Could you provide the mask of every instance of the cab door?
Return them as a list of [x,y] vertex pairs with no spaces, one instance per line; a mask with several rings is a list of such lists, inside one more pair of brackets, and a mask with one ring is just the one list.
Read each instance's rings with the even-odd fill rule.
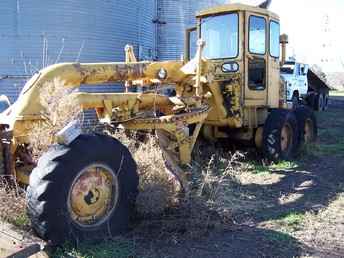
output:
[[299,74],[300,72],[300,74],[298,78],[299,93],[300,95],[304,95],[307,94],[308,88],[307,77],[308,69],[307,65],[303,64],[300,64]]
[[244,97],[246,106],[263,106],[267,105],[268,74],[267,41],[267,21],[266,17],[253,13],[247,12],[245,20],[246,25],[245,56],[245,90]]

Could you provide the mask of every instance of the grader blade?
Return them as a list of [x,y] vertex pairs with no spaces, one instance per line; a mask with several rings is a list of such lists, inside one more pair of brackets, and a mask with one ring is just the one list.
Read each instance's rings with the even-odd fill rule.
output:
[[166,172],[176,179],[180,186],[180,190],[184,193],[189,193],[189,181],[185,172],[180,166],[178,154],[175,150],[177,148],[178,144],[175,138],[173,135],[163,130],[156,130],[156,135],[158,138],[158,142],[162,152],[164,160],[165,160]]

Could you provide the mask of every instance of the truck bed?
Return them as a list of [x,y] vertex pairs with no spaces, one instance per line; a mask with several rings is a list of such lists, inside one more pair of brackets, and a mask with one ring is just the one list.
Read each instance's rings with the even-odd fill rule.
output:
[[308,80],[309,88],[317,92],[324,93],[328,93],[331,89],[329,85],[321,78],[314,72],[310,69],[309,70],[307,76]]

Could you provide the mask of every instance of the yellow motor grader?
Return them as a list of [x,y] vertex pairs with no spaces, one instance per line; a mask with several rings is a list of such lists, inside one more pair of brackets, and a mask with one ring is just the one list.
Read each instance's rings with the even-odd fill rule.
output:
[[[100,122],[115,129],[119,124],[127,130],[155,130],[168,165],[179,168],[191,162],[191,154],[197,140],[201,136],[212,141],[226,138],[252,142],[260,149],[266,158],[273,161],[292,158],[302,142],[313,141],[316,136],[316,122],[313,114],[306,108],[301,107],[296,110],[286,110],[284,85],[280,78],[280,64],[284,62],[287,37],[280,34],[279,17],[266,9],[239,4],[229,4],[202,11],[197,14],[197,27],[186,30],[184,60],[159,62],[137,61],[131,46],[126,47],[126,58],[125,62],[103,63],[63,63],[50,66],[35,74],[25,85],[17,101],[0,115],[2,161],[0,173],[14,176],[21,183],[27,185],[28,214],[38,235],[54,243],[61,243],[67,240],[90,240],[118,234],[126,230],[130,211],[137,195],[138,179],[135,162],[126,147],[113,137],[96,134],[82,135],[74,124],[67,126],[57,136],[59,144],[54,145],[40,158],[32,172],[26,168],[32,166],[27,148],[31,131],[35,124],[44,121],[44,108],[40,101],[41,90],[48,83],[59,77],[67,87],[78,87],[82,85],[98,85],[106,83],[125,83],[128,90],[131,86],[147,86],[162,87],[174,85],[175,95],[170,96],[149,91],[116,93],[73,93],[71,97],[85,110],[94,109]],[[182,169],[175,169],[174,173],[186,190],[188,183]],[[197,35],[197,51],[193,56],[191,38]],[[22,166],[17,166],[19,160]]]

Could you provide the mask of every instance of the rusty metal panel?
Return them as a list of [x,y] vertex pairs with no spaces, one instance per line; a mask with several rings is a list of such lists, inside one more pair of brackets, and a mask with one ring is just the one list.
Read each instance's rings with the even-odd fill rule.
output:
[[197,11],[221,4],[229,3],[229,0],[158,0],[158,55],[160,60],[180,59],[184,49],[184,33],[185,29],[194,26],[196,21],[194,17]]

